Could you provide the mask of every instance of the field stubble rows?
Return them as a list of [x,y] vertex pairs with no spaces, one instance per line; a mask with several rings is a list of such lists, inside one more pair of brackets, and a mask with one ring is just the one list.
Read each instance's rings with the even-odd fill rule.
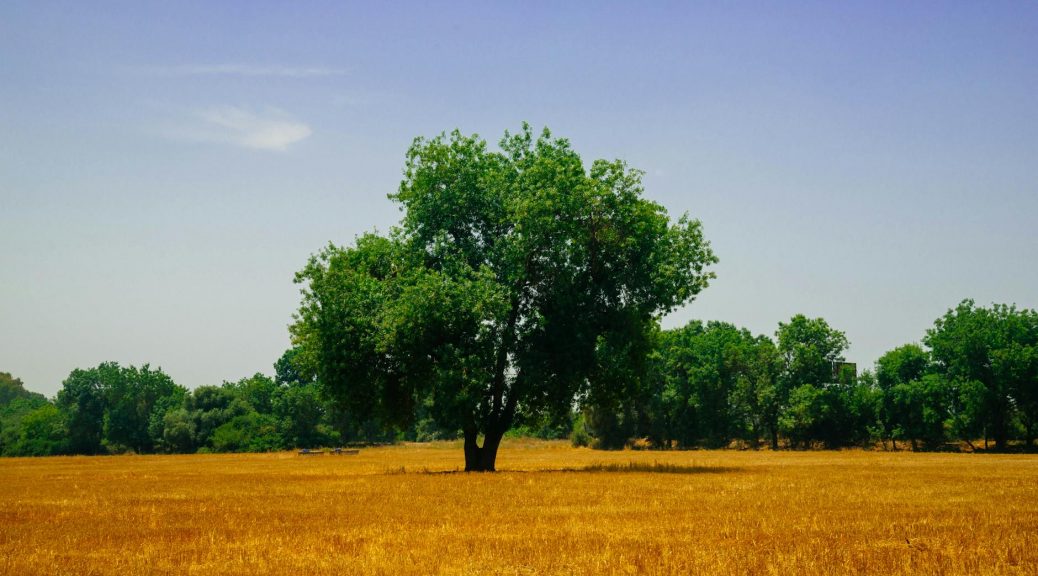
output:
[[1038,574],[1038,457],[1018,455],[934,454],[863,452],[597,452],[556,443],[514,441],[503,446],[497,474],[458,474],[462,453],[451,444],[413,445],[366,449],[353,456],[277,454],[158,456],[70,457],[0,460],[0,574],[872,574]]

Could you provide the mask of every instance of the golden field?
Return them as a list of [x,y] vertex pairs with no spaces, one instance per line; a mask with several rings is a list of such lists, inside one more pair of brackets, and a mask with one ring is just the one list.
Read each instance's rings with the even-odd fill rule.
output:
[[300,456],[294,453],[230,455],[71,457],[0,460],[0,574],[390,574],[1038,574],[1038,457],[1022,455],[926,454],[851,451],[831,452],[641,451],[598,452],[557,443],[510,441],[502,447],[495,474],[455,473],[463,463],[459,445],[447,443],[364,449],[357,455]]

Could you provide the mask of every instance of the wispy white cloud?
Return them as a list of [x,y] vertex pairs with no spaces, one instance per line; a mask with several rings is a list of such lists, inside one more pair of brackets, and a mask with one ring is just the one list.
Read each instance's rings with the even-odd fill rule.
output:
[[345,75],[345,71],[341,69],[320,67],[239,64],[210,64],[206,65],[188,65],[148,68],[143,71],[153,74],[169,76],[228,76],[253,77],[313,78]]
[[310,136],[313,132],[308,125],[293,119],[283,111],[273,108],[266,108],[259,112],[232,106],[222,106],[198,110],[192,113],[190,120],[166,132],[169,136],[179,139],[224,143],[247,148],[278,151],[286,150],[289,146]]

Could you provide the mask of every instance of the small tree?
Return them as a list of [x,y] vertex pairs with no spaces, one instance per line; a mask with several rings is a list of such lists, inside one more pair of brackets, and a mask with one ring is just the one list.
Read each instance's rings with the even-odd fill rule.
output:
[[394,196],[405,212],[401,226],[385,237],[368,233],[347,249],[331,246],[311,259],[296,279],[307,286],[292,334],[304,357],[311,358],[319,380],[355,415],[404,424],[412,418],[419,403],[428,401],[436,423],[463,431],[466,471],[494,470],[499,442],[519,412],[559,414],[570,410],[576,395],[613,381],[614,367],[602,365],[601,348],[611,347],[635,361],[648,350],[627,345],[628,336],[650,331],[659,316],[694,298],[713,276],[705,269],[716,261],[698,222],[684,217],[672,224],[663,207],[642,197],[641,174],[620,162],[595,161],[588,169],[565,139],[552,138],[547,130],[537,139],[525,125],[520,133],[503,137],[500,152],[489,151],[484,140],[459,134],[416,140],[408,152],[404,179]]

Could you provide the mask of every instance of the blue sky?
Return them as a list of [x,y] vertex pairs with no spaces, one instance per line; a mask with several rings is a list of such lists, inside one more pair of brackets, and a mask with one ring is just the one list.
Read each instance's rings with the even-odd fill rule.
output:
[[1024,2],[578,3],[350,3],[335,2],[61,3],[7,1],[0,7],[0,369],[22,378],[30,389],[53,395],[71,370],[108,361],[159,366],[189,388],[267,371],[288,344],[287,326],[300,299],[292,274],[329,241],[343,245],[365,230],[390,228],[401,214],[386,197],[399,183],[405,150],[414,137],[458,128],[493,141],[525,120],[569,138],[585,159],[620,158],[645,171],[646,194],[677,214],[699,217],[720,259],[717,281],[693,303],[664,321],[669,327],[694,318],[727,320],[767,335],[796,312],[825,318],[852,341],[847,357],[865,367],[895,345],[919,340],[935,318],[964,298],[1038,308],[1038,5]]

